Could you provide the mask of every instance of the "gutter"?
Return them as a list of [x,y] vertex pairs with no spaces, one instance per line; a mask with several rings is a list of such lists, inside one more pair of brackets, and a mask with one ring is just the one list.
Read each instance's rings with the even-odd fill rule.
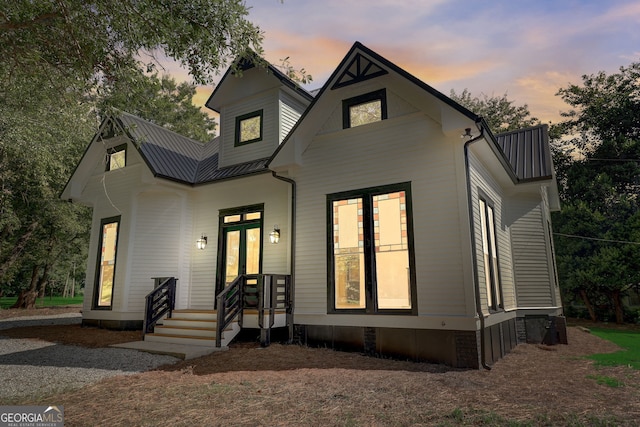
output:
[[291,314],[291,323],[289,326],[289,342],[293,342],[293,318],[295,286],[295,250],[296,246],[295,242],[296,232],[296,202],[297,184],[293,179],[277,175],[276,171],[271,171],[274,178],[291,184],[292,189],[291,206],[291,227],[290,238],[291,252],[290,256],[291,262],[291,279],[290,288],[291,308],[290,306]]
[[487,365],[485,357],[485,350],[486,346],[484,333],[485,329],[485,320],[480,299],[480,288],[478,276],[477,248],[475,242],[475,233],[472,196],[469,163],[468,149],[471,144],[483,138],[485,128],[481,117],[476,120],[476,125],[480,131],[479,135],[465,142],[464,147],[465,172],[466,178],[467,195],[468,205],[468,210],[470,222],[470,231],[472,242],[472,253],[473,275],[475,290],[475,296],[476,312],[480,321],[480,338],[481,350],[480,360],[482,367],[491,371],[491,367]]

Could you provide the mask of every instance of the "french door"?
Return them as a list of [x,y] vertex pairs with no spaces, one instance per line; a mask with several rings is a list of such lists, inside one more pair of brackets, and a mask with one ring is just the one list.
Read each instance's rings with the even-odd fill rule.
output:
[[227,286],[241,274],[261,274],[262,250],[262,211],[246,211],[238,213],[221,214],[221,256],[218,261],[221,274],[218,276],[217,293]]

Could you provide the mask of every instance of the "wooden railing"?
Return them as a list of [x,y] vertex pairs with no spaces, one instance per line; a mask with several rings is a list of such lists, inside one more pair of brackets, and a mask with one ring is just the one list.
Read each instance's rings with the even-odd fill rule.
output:
[[145,315],[143,329],[144,334],[153,332],[155,324],[166,315],[170,317],[175,307],[175,299],[177,278],[173,277],[168,277],[163,280],[155,289],[146,296]]
[[216,296],[217,308],[217,319],[216,342],[216,347],[221,347],[222,333],[237,317],[240,328],[242,325],[244,285],[246,281],[246,275],[240,275],[235,279],[224,289]]
[[[258,323],[261,330],[261,341],[262,345],[268,345],[270,340],[270,330],[274,325],[276,312],[284,312],[287,317],[287,325],[291,322],[292,309],[291,298],[291,279],[289,275],[275,274],[260,274],[256,275],[240,275],[233,282],[217,295],[217,320],[216,346],[220,348],[222,333],[237,317],[240,327],[242,327],[243,309],[256,309],[258,313]],[[265,317],[267,321],[265,326]]]

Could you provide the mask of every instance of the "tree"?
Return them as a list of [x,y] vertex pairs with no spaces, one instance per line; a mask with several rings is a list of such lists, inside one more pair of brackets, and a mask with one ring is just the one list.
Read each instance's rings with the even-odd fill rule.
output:
[[156,0],[123,0],[115,3],[110,0],[36,0],[28,1],[0,0],[0,54],[9,69],[26,73],[38,73],[44,66],[54,68],[70,76],[87,81],[108,78],[124,68],[135,67],[143,52],[151,56],[159,52],[178,61],[186,66],[197,83],[209,82],[220,68],[249,49],[261,54],[262,33],[247,20],[248,9],[242,0],[174,0],[170,2],[160,2]]
[[108,113],[114,108],[130,113],[180,134],[202,142],[207,142],[211,140],[216,126],[214,119],[210,117],[193,104],[193,97],[196,92],[194,85],[186,82],[178,83],[172,78],[168,76],[159,77],[156,72],[150,75],[140,70],[128,70],[128,73],[122,73],[107,86],[103,86],[98,93],[97,107],[102,115]]
[[476,114],[483,117],[493,132],[497,133],[520,129],[533,126],[540,124],[539,119],[532,117],[527,104],[518,106],[508,99],[506,93],[499,97],[494,95],[490,97],[484,94],[480,97],[473,97],[470,92],[465,88],[461,94],[457,94],[452,88],[449,97]]
[[621,299],[629,289],[640,283],[640,160],[640,63],[634,63],[627,67],[621,67],[620,72],[608,75],[603,72],[582,76],[582,85],[571,84],[557,93],[574,109],[562,115],[567,119],[560,125],[564,133],[571,137],[564,141],[566,152],[573,152],[573,160],[566,164],[560,181],[563,210],[554,216],[554,226],[560,236],[556,238],[556,246],[559,257],[558,267],[561,283],[569,294],[579,295],[587,307],[593,320],[598,317],[593,302],[610,305],[618,323],[624,321],[624,312]]
[[[23,307],[34,304],[38,284],[43,285],[55,261],[70,255],[69,247],[75,243],[86,244],[87,229],[87,209],[61,201],[58,197],[74,166],[73,161],[80,156],[96,125],[95,117],[91,118],[89,106],[78,102],[81,94],[74,85],[76,81],[62,76],[16,74],[11,77],[11,84],[1,85],[0,98],[0,283],[5,286],[25,268],[30,269],[32,279],[28,291],[23,292]],[[7,77],[7,70],[0,68],[0,76]],[[30,98],[27,94],[37,94],[37,99]],[[18,287],[25,288],[21,282]]]

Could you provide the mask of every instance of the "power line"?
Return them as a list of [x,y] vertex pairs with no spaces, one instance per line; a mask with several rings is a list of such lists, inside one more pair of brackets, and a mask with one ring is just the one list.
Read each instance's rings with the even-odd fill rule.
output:
[[554,232],[553,234],[555,235],[572,238],[577,238],[587,240],[601,241],[604,242],[614,243],[629,244],[640,245],[640,242],[618,240],[590,237],[575,235],[567,234]]

